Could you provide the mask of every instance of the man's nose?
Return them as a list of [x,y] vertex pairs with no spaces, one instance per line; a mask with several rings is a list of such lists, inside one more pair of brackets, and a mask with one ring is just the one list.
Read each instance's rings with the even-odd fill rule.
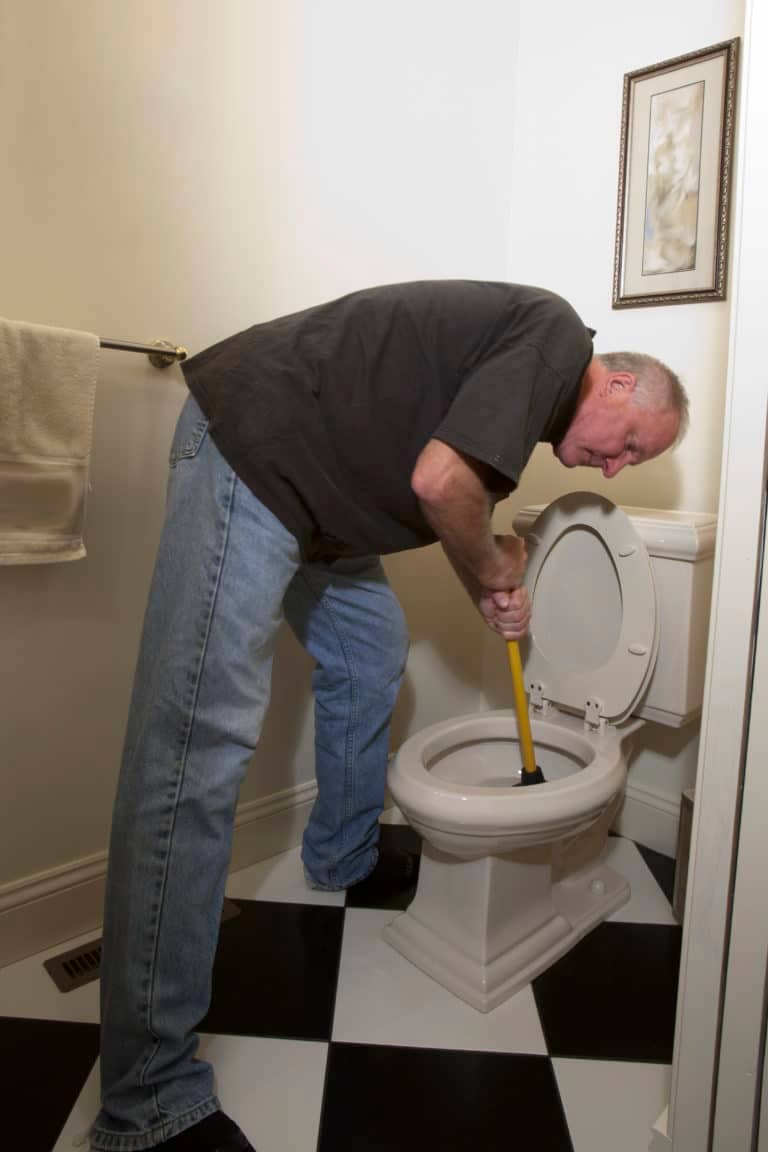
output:
[[621,457],[604,461],[602,470],[605,478],[613,478],[624,467],[626,462],[623,456]]

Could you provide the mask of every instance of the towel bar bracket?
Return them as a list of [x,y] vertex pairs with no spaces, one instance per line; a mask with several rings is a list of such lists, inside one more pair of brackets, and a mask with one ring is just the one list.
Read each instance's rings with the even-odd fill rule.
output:
[[185,359],[187,355],[187,350],[180,346],[175,346],[166,341],[156,340],[152,344],[160,350],[155,352],[149,353],[148,358],[151,364],[158,369],[166,368],[178,360],[180,361]]

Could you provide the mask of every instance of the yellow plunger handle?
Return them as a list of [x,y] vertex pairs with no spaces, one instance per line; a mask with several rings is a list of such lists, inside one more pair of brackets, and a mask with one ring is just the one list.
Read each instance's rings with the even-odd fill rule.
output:
[[528,703],[525,690],[522,665],[518,642],[510,639],[507,644],[510,669],[512,674],[513,688],[524,771],[528,773],[537,773],[535,760],[528,708]]

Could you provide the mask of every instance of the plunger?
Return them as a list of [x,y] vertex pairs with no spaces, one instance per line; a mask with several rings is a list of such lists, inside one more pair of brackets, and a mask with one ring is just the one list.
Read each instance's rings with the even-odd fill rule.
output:
[[520,782],[523,786],[545,782],[545,778],[540,768],[536,765],[529,717],[527,696],[525,690],[522,665],[518,641],[507,640],[509,662],[512,678],[519,737],[523,762],[523,769]]

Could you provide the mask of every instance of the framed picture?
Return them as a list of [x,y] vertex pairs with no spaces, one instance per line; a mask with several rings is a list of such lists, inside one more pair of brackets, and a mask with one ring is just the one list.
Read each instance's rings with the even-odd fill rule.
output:
[[624,75],[613,293],[613,308],[685,303],[725,298],[728,248],[728,214],[733,146],[738,39],[734,39]]

